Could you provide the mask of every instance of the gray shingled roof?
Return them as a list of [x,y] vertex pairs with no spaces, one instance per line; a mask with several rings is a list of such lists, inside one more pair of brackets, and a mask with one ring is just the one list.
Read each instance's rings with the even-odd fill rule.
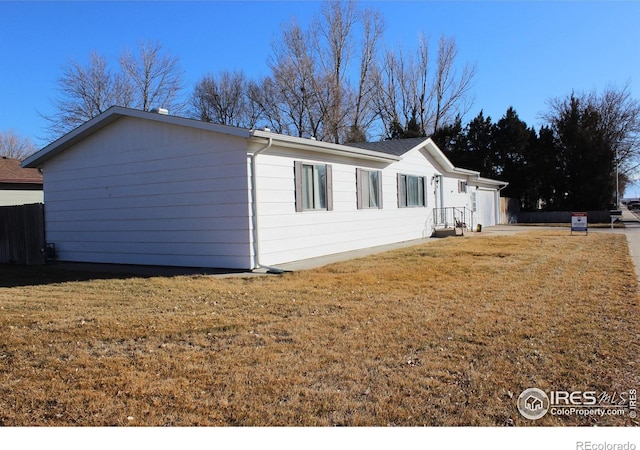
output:
[[421,138],[415,138],[392,140],[388,140],[376,142],[372,142],[350,143],[345,145],[368,150],[380,152],[397,156],[400,156],[427,140],[428,139],[423,137]]

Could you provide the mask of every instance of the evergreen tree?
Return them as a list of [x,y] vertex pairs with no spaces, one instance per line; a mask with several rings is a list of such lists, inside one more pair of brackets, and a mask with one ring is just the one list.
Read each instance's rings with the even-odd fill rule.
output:
[[557,146],[553,130],[548,126],[544,126],[540,128],[535,147],[530,155],[530,178],[533,184],[532,189],[536,194],[536,200],[540,200],[540,205],[533,205],[532,209],[536,209],[539,206],[544,209],[551,210],[561,210],[565,202],[565,194],[567,190],[565,170],[565,164],[560,150]]
[[494,126],[490,117],[485,118],[482,110],[468,125],[466,130],[467,138],[467,160],[470,164],[468,168],[479,171],[483,177],[498,178],[500,174],[499,156],[495,151],[495,147],[493,142]]
[[504,196],[520,199],[522,209],[531,209],[534,195],[531,191],[534,183],[534,174],[530,171],[535,168],[529,164],[530,154],[536,142],[535,131],[528,128],[525,122],[520,120],[515,110],[511,106],[502,118],[497,123],[493,129],[493,158],[497,168],[496,172],[497,178],[509,180],[510,185],[505,189]]
[[583,105],[579,99],[572,95],[563,105],[552,125],[557,141],[557,148],[561,152],[566,183],[566,196],[563,206],[567,209],[600,210],[609,208],[615,188],[613,174],[615,170],[614,154],[612,148],[608,143],[603,129],[601,125],[601,116],[595,108],[587,103]]
[[417,114],[417,109],[413,108],[411,116],[404,130],[402,138],[405,139],[410,138],[425,137],[425,134],[419,122]]
[[538,134],[519,118],[514,108],[510,107],[502,118],[495,124],[481,112],[463,128],[459,117],[451,124],[440,128],[433,135],[434,140],[454,165],[479,171],[482,176],[506,181],[510,184],[501,194],[518,199],[523,210],[602,210],[610,207],[615,197],[616,157],[621,160],[620,181],[621,187],[628,180],[627,173],[634,169],[633,164],[640,127],[640,104],[629,99],[626,90],[619,93],[610,89],[601,98],[594,94],[578,96],[574,95],[550,101],[551,111],[545,115],[548,125],[542,126]]
[[468,158],[467,149],[468,147],[466,131],[462,126],[461,117],[457,116],[454,122],[440,128],[432,135],[432,139],[455,166],[473,169],[471,158]]
[[398,119],[396,117],[391,123],[389,127],[388,135],[388,137],[389,135],[391,140],[399,139],[403,139],[404,137],[404,129],[402,125]]
[[351,125],[345,139],[345,143],[349,143],[366,142],[367,138],[366,134],[359,126],[355,125]]

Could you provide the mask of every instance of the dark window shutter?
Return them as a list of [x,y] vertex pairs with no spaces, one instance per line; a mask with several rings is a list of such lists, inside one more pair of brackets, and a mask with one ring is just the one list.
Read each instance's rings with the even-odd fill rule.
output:
[[333,204],[332,171],[332,165],[326,165],[326,182],[327,208],[328,212],[333,210]]
[[378,183],[378,208],[381,209],[383,208],[383,200],[382,181],[383,181],[382,176],[382,171],[377,171]]
[[423,186],[424,206],[427,207],[428,207],[428,182],[427,177],[423,177]]
[[302,162],[296,161],[294,164],[294,172],[295,194],[295,208],[296,212],[303,212],[303,205],[302,182]]
[[358,210],[362,209],[362,169],[356,168],[356,178],[357,200],[357,208]]

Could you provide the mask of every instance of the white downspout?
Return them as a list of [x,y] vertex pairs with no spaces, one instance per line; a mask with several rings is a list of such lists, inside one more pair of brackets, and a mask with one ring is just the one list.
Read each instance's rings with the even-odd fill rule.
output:
[[443,209],[445,208],[444,199],[444,179],[443,175],[439,175],[439,186],[440,208]]
[[253,241],[254,257],[253,270],[260,268],[265,268],[271,273],[283,273],[284,270],[264,265],[260,263],[260,252],[259,229],[258,202],[257,177],[257,173],[256,169],[257,165],[257,156],[271,147],[274,139],[269,136],[267,144],[263,147],[255,151],[251,156],[251,187],[252,209]]

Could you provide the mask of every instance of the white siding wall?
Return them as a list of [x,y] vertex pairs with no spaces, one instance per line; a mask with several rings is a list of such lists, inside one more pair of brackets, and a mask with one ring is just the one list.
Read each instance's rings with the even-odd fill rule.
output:
[[38,203],[43,203],[44,195],[42,190],[0,190],[0,206],[13,206]]
[[473,196],[477,195],[476,210],[470,222],[466,225],[473,228],[478,224],[485,226],[496,226],[496,215],[497,207],[496,202],[497,190],[484,187],[477,188],[472,179],[467,187],[467,193],[462,193],[458,192],[458,182],[465,179],[450,178],[445,176],[444,181],[444,207],[466,207],[469,211],[473,211]]
[[[402,161],[386,164],[310,153],[292,152],[276,148],[258,156],[258,189],[261,262],[265,264],[276,264],[385,244],[429,237],[432,232],[432,213],[434,205],[434,194],[431,178],[435,172],[423,153],[417,151],[406,154]],[[333,211],[313,211],[295,212],[294,161],[331,164],[333,179]],[[383,190],[383,209],[357,209],[356,188],[356,171],[357,167],[374,170],[382,170]],[[425,188],[428,193],[427,207],[398,208],[397,191],[397,173],[427,177]]]
[[460,208],[465,207],[471,210],[472,208],[470,193],[475,187],[467,186],[467,192],[459,192],[459,181],[466,181],[466,178],[451,178],[445,175],[443,178],[444,188],[444,207],[456,207]]
[[210,132],[131,118],[123,118],[52,159],[44,167],[47,242],[55,243],[60,260],[92,262],[205,267],[245,268],[251,267],[250,234],[246,161],[246,142],[242,139],[217,134],[214,139]]

